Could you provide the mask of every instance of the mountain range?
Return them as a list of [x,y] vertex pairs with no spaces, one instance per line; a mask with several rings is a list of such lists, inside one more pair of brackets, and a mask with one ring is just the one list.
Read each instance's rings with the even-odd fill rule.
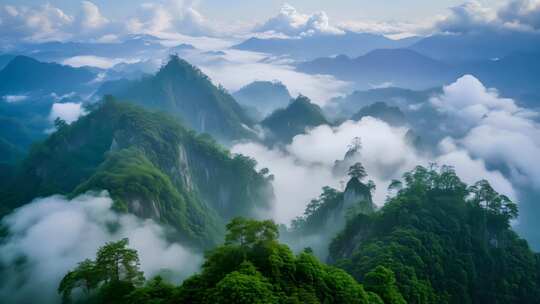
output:
[[350,58],[344,55],[331,58],[321,58],[299,64],[297,70],[311,74],[328,74],[344,80],[353,81],[358,89],[367,89],[379,86],[391,86],[415,89],[425,89],[440,85],[455,79],[458,74],[452,67],[439,61],[430,58],[408,49],[378,49],[356,58]]
[[233,93],[233,97],[243,106],[256,117],[260,120],[278,108],[282,108],[286,107],[292,98],[286,86],[282,83],[278,81],[270,82],[272,81],[255,81],[245,86]]
[[11,60],[0,72],[0,96],[23,94],[41,95],[53,93],[61,95],[73,92],[83,91],[87,92],[92,89],[92,81],[96,78],[96,74],[85,68],[76,68],[55,63],[41,62],[30,57],[24,56],[17,56]]
[[346,32],[339,35],[316,35],[297,38],[258,38],[254,37],[234,46],[235,49],[267,53],[276,56],[289,56],[296,60],[311,60],[320,57],[327,57],[341,54],[353,57],[361,56],[375,49],[388,49],[408,47],[419,40],[420,38],[414,37],[397,40],[392,40],[381,35],[365,33]]

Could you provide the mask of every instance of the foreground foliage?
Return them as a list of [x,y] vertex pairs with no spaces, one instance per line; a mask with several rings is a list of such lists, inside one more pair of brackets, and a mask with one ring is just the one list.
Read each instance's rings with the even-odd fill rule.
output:
[[[353,275],[357,280],[365,282],[382,281],[374,278],[372,272],[382,265],[395,272],[398,289],[408,303],[537,303],[540,296],[539,256],[530,250],[525,240],[519,238],[510,228],[510,221],[517,217],[517,207],[509,198],[494,191],[487,181],[481,181],[470,187],[463,183],[450,167],[432,168],[419,167],[404,175],[404,181],[394,181],[391,186],[398,193],[379,211],[370,215],[360,214],[351,220],[330,246],[331,261]],[[388,297],[381,294],[386,302]],[[375,287],[373,291],[381,290]]]
[[[138,275],[128,275],[129,271],[118,280],[117,267],[101,267],[100,257],[106,252],[109,256],[112,248],[120,251],[116,256],[124,256],[126,241],[108,244],[100,250],[93,269],[98,269],[97,275],[101,280],[92,279],[91,285],[85,285],[86,281],[77,275],[87,273],[87,261],[83,262],[73,271],[67,274],[60,286],[59,291],[63,293],[71,291],[73,287],[89,288],[94,291],[82,297],[81,303],[96,302],[109,303],[114,300],[114,303],[354,303],[404,303],[395,283],[394,273],[383,267],[379,267],[368,275],[366,287],[368,291],[342,270],[322,264],[307,250],[295,256],[287,246],[277,242],[278,228],[272,221],[258,221],[242,218],[235,218],[227,226],[228,233],[224,244],[208,253],[201,273],[193,276],[177,287],[165,282],[159,277],[152,279],[142,287]],[[138,274],[137,269],[132,269],[134,274]]]

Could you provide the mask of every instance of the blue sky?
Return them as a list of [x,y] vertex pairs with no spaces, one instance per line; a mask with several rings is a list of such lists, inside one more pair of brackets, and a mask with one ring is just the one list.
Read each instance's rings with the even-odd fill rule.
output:
[[[381,0],[377,1],[369,0],[289,0],[285,1],[281,0],[202,0],[197,3],[198,10],[209,18],[221,21],[233,21],[252,22],[261,21],[275,14],[284,3],[289,3],[302,12],[311,13],[323,10],[334,20],[360,20],[365,19],[379,21],[417,21],[435,14],[442,14],[450,7],[461,4],[465,0]],[[92,0],[95,4],[99,6],[105,16],[119,18],[130,15],[143,3],[157,3],[165,1],[135,0]],[[33,6],[48,3],[58,7],[67,12],[73,14],[79,10],[81,1],[71,0],[0,0],[0,4],[24,5]],[[506,1],[503,0],[479,0],[483,5],[494,7]]]

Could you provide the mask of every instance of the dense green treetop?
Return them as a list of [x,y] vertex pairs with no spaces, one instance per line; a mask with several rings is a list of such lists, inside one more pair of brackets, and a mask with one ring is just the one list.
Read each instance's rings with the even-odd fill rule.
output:
[[[361,214],[349,221],[346,227],[334,240],[330,246],[330,261],[352,274],[355,278],[368,286],[372,279],[368,274],[379,266],[383,266],[395,272],[398,289],[408,303],[536,303],[540,295],[539,257],[529,249],[526,241],[519,238],[510,228],[510,221],[518,216],[516,204],[494,191],[487,181],[481,181],[470,187],[459,179],[452,168],[444,166],[440,169],[419,167],[405,174],[403,182],[393,181],[391,191],[397,191],[396,195],[390,198],[381,210],[369,215]],[[380,294],[385,301],[389,295]]]
[[314,127],[328,123],[322,111],[318,105],[312,103],[307,97],[300,95],[289,104],[286,108],[276,110],[261,122],[261,125],[271,131],[273,138],[273,140],[286,143],[291,141],[293,137],[306,131],[306,128]]
[[[295,256],[288,247],[278,242],[278,228],[272,221],[258,221],[242,218],[235,218],[227,226],[228,231],[225,244],[208,252],[201,273],[191,277],[177,287],[163,282],[159,277],[151,280],[142,286],[140,280],[135,280],[126,275],[119,277],[115,275],[117,268],[109,266],[124,265],[122,258],[120,263],[109,263],[110,257],[126,257],[125,241],[108,244],[99,250],[96,261],[84,261],[73,271],[68,273],[60,285],[59,292],[66,293],[76,288],[87,288],[84,279],[79,279],[79,273],[87,273],[87,264],[91,262],[90,269],[97,271],[98,280],[91,276],[90,292],[82,294],[81,302],[86,303],[107,303],[114,299],[116,303],[237,303],[241,304],[262,303],[367,303],[382,303],[388,299],[392,303],[401,304],[403,299],[397,289],[393,272],[381,266],[369,276],[369,288],[374,291],[365,291],[364,287],[343,271],[321,263],[307,250]],[[134,257],[131,252],[128,257]]]

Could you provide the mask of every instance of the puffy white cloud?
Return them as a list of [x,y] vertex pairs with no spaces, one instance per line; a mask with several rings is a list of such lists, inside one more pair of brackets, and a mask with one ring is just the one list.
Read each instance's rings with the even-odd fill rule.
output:
[[[129,247],[138,250],[142,269],[148,279],[165,269],[170,270],[170,279],[182,279],[196,271],[202,260],[200,256],[176,243],[166,242],[165,229],[151,220],[142,220],[132,215],[111,212],[112,201],[106,192],[98,194],[85,194],[69,200],[61,196],[53,196],[36,200],[16,210],[2,220],[2,225],[8,229],[8,233],[0,246],[0,262],[3,266],[0,270],[3,279],[0,288],[0,296],[8,303],[33,303],[38,297],[41,303],[59,303],[60,299],[56,291],[61,278],[79,262],[87,258],[94,258],[98,248],[107,242],[116,241],[127,237],[130,241]],[[114,224],[116,229],[109,229]]]
[[104,16],[99,7],[91,1],[82,1],[79,13],[74,16],[68,15],[61,9],[49,4],[30,7],[19,5],[6,5],[0,6],[0,36],[5,42],[16,43],[22,41],[29,41],[36,42],[56,40],[64,41],[69,39],[108,42],[117,41],[119,36],[130,34],[150,34],[162,37],[169,37],[181,34],[200,36],[216,35],[217,31],[214,27],[196,8],[196,1],[182,0],[169,0],[155,3],[143,3],[133,16],[127,16],[123,19],[112,20]]
[[343,33],[343,31],[330,25],[329,19],[326,13],[322,11],[309,15],[300,13],[292,6],[288,4],[284,4],[281,8],[279,14],[271,18],[262,24],[255,27],[255,32],[272,32],[284,34],[288,36],[310,36],[316,34],[338,34]]
[[413,169],[418,165],[426,166],[433,162],[443,165],[453,166],[460,177],[466,182],[470,184],[482,179],[487,179],[496,190],[513,198],[517,197],[512,184],[501,172],[489,169],[485,161],[472,155],[469,151],[459,146],[451,139],[445,139],[440,145],[439,153],[435,155],[427,155],[420,153],[407,141],[406,134],[408,129],[404,127],[399,128],[393,127],[382,121],[371,117],[365,117],[358,122],[348,121],[334,127],[325,125],[314,128],[294,137],[292,143],[282,148],[269,149],[257,144],[245,143],[234,146],[232,150],[255,158],[261,167],[268,167],[275,176],[274,186],[276,197],[276,205],[272,216],[278,222],[288,224],[291,219],[302,214],[308,202],[319,195],[322,187],[327,185],[339,188],[341,183],[347,181],[346,172],[334,172],[334,161],[343,159],[353,138],[360,137],[362,144],[361,152],[355,156],[352,162],[360,161],[365,167],[370,179],[374,180],[377,186],[374,196],[375,204],[383,205],[387,194],[387,187],[392,179],[400,179],[402,174]]
[[24,6],[17,6],[5,5],[0,7],[0,35],[4,40],[17,39],[37,41],[42,41],[56,39],[64,39],[70,36],[64,29],[73,23],[73,17],[66,14],[60,9],[49,4],[46,4],[41,6],[32,8]]
[[196,1],[180,0],[170,0],[164,3],[143,3],[139,9],[137,15],[129,19],[127,23],[127,30],[133,33],[144,33],[159,36],[166,36],[175,33],[197,36],[213,36],[217,32],[211,24],[196,8]]
[[89,1],[82,1],[81,15],[78,20],[82,30],[94,30],[99,29],[108,24],[109,20],[101,14],[100,10],[97,5]]
[[465,75],[450,85],[443,87],[443,94],[435,97],[431,98],[430,102],[440,111],[451,116],[449,117],[456,120],[451,120],[449,128],[457,128],[467,130],[472,126],[476,124],[488,114],[495,111],[504,111],[513,114],[519,115],[525,111],[517,107],[514,101],[510,99],[500,97],[496,89],[487,89],[478,79],[471,75]]
[[436,31],[452,33],[458,33],[479,32],[487,30],[506,30],[535,31],[540,30],[540,1],[536,0],[512,0],[498,8],[493,8],[487,7],[478,1],[472,0],[458,6],[451,8],[449,14],[441,18],[434,26]]
[[451,138],[446,138],[439,144],[442,154],[435,158],[434,161],[439,164],[444,164],[453,166],[460,178],[466,183],[470,185],[481,179],[485,179],[489,181],[493,188],[497,191],[504,194],[513,199],[517,199],[517,195],[513,185],[499,170],[488,170],[485,159],[479,158],[473,158],[468,151],[456,145]]
[[540,153],[540,127],[536,120],[538,113],[517,106],[514,100],[500,97],[495,89],[486,88],[479,80],[469,75],[461,78],[451,85],[444,87],[442,96],[432,98],[432,104],[448,116],[448,129],[459,129],[452,135],[454,144],[467,151],[474,157],[483,159],[489,166],[504,168],[515,183],[540,188],[540,164],[535,159]]
[[486,29],[491,27],[496,21],[496,15],[494,10],[484,7],[480,2],[472,0],[458,6],[450,8],[450,13],[443,19],[436,23],[437,29],[443,32],[461,33],[466,32]]
[[297,216],[302,215],[308,202],[319,195],[322,187],[328,185],[337,187],[339,180],[333,177],[330,169],[327,165],[319,164],[307,163],[290,154],[278,148],[270,149],[262,145],[255,143],[243,143],[232,146],[232,152],[249,156],[257,160],[259,169],[264,168],[269,168],[275,177],[273,184],[275,194],[277,198],[270,214],[264,216],[269,216],[279,223],[288,224]]
[[56,118],[60,118],[69,124],[77,120],[78,118],[86,113],[81,103],[75,103],[70,102],[66,103],[53,103],[49,117],[50,121],[54,121]]
[[536,0],[513,0],[505,6],[498,11],[498,16],[501,21],[511,27],[514,26],[520,28],[536,30],[540,30],[540,1]]

